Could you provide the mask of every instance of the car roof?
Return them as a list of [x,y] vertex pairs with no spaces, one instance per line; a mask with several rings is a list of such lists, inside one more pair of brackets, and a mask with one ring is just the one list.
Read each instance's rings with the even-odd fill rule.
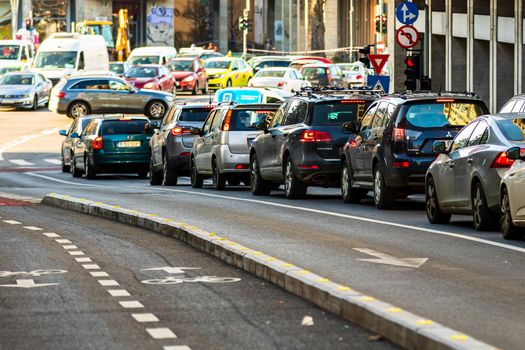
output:
[[106,121],[127,119],[125,120],[149,120],[149,118],[145,116],[137,115],[114,114],[104,114],[97,117],[96,118],[96,119],[100,119]]
[[164,65],[154,64],[141,64],[139,65],[133,65],[132,68],[140,67],[153,68],[159,68],[163,66]]
[[255,109],[272,108],[277,109],[282,105],[280,104],[275,103],[257,104],[242,104],[230,103],[232,104],[227,104],[219,105],[219,107],[223,107],[227,108],[236,109],[251,110]]
[[302,69],[303,68],[312,68],[321,67],[326,68],[334,64],[331,64],[319,62],[320,63],[311,63],[303,65]]
[[487,114],[479,117],[479,118],[488,119],[492,119],[496,121],[501,120],[523,119],[525,119],[525,113],[497,113],[495,114]]
[[295,70],[294,68],[288,67],[267,67],[260,69],[258,73],[262,71],[280,71]]
[[36,75],[40,73],[29,71],[9,71],[11,72],[4,73],[3,76],[8,75],[29,75],[27,74]]
[[417,101],[435,100],[440,98],[444,99],[451,98],[449,99],[467,100],[478,101],[482,101],[478,95],[474,93],[462,92],[415,92],[411,93],[396,93],[384,96],[379,99],[384,100],[396,100],[397,103],[401,103]]
[[191,103],[187,103],[180,105],[176,105],[177,108],[187,109],[196,108],[207,108],[211,107],[214,108],[220,105],[216,103],[196,103],[189,102]]
[[178,56],[169,60],[168,63],[175,61],[193,61],[198,60],[198,56],[193,56],[189,55],[187,56]]

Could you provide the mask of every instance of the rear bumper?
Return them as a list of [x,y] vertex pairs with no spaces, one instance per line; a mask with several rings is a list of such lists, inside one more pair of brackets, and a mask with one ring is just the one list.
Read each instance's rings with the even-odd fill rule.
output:
[[[224,173],[249,173],[249,153],[232,153],[227,145],[220,145],[216,154],[220,171]],[[243,165],[246,169],[235,169],[239,165]]]
[[150,153],[132,153],[128,154],[114,154],[110,155],[106,154],[96,154],[90,157],[97,172],[102,172],[107,171],[125,173],[137,173],[138,171],[142,171],[149,168],[150,157]]
[[320,160],[305,162],[294,165],[294,170],[298,179],[301,181],[316,185],[330,187],[337,187],[340,183],[340,160]]
[[[435,157],[421,157],[417,158],[409,157],[401,158],[403,157],[397,157],[393,160],[389,160],[384,167],[383,170],[385,181],[388,187],[392,188],[405,189],[412,193],[424,193],[425,189],[425,179],[428,168],[435,159]],[[403,162],[408,162],[409,166],[405,168],[398,167],[394,167],[394,163],[401,163]]]

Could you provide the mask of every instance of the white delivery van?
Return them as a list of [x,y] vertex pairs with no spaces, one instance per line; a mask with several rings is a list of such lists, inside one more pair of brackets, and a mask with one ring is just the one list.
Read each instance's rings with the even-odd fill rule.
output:
[[54,86],[64,76],[80,71],[109,71],[109,59],[104,38],[99,35],[82,35],[78,33],[67,33],[66,32],[53,34],[41,44],[35,59],[32,70],[40,73],[52,81]]
[[34,47],[31,41],[23,40],[0,40],[0,76],[11,71],[28,71],[33,63],[34,53],[35,52]]
[[164,46],[158,46],[154,47],[141,47],[133,49],[128,59],[128,63],[131,65],[154,64],[159,64],[163,65],[173,58],[177,56],[177,51],[174,47]]

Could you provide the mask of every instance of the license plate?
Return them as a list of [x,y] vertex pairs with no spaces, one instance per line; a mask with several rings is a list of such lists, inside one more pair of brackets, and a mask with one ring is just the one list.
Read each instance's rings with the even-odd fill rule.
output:
[[117,142],[117,147],[122,148],[139,147],[140,147],[141,143],[140,141],[119,141],[121,142]]
[[3,103],[8,104],[15,103],[15,100],[8,99],[4,99],[0,101]]

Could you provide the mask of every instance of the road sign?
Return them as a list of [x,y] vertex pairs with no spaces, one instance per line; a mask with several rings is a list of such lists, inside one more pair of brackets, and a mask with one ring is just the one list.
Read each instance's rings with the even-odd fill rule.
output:
[[375,263],[395,266],[415,268],[418,268],[424,264],[429,258],[400,258],[396,257],[386,254],[375,251],[371,249],[365,248],[353,248],[353,249],[362,253],[376,257],[376,259],[356,259],[360,261],[365,261]]
[[418,44],[419,40],[419,34],[417,30],[413,26],[405,25],[398,29],[396,33],[396,41],[400,47],[408,49],[414,47]]
[[390,76],[372,75],[368,75],[367,85],[371,87],[375,90],[381,90],[387,93],[389,92],[390,82]]
[[377,75],[381,75],[381,73],[384,67],[388,60],[389,56],[388,54],[369,54],[368,57],[372,66],[374,70]]
[[396,17],[402,24],[406,25],[410,25],[416,22],[419,16],[419,10],[416,4],[412,2],[405,1],[399,4],[396,9]]

